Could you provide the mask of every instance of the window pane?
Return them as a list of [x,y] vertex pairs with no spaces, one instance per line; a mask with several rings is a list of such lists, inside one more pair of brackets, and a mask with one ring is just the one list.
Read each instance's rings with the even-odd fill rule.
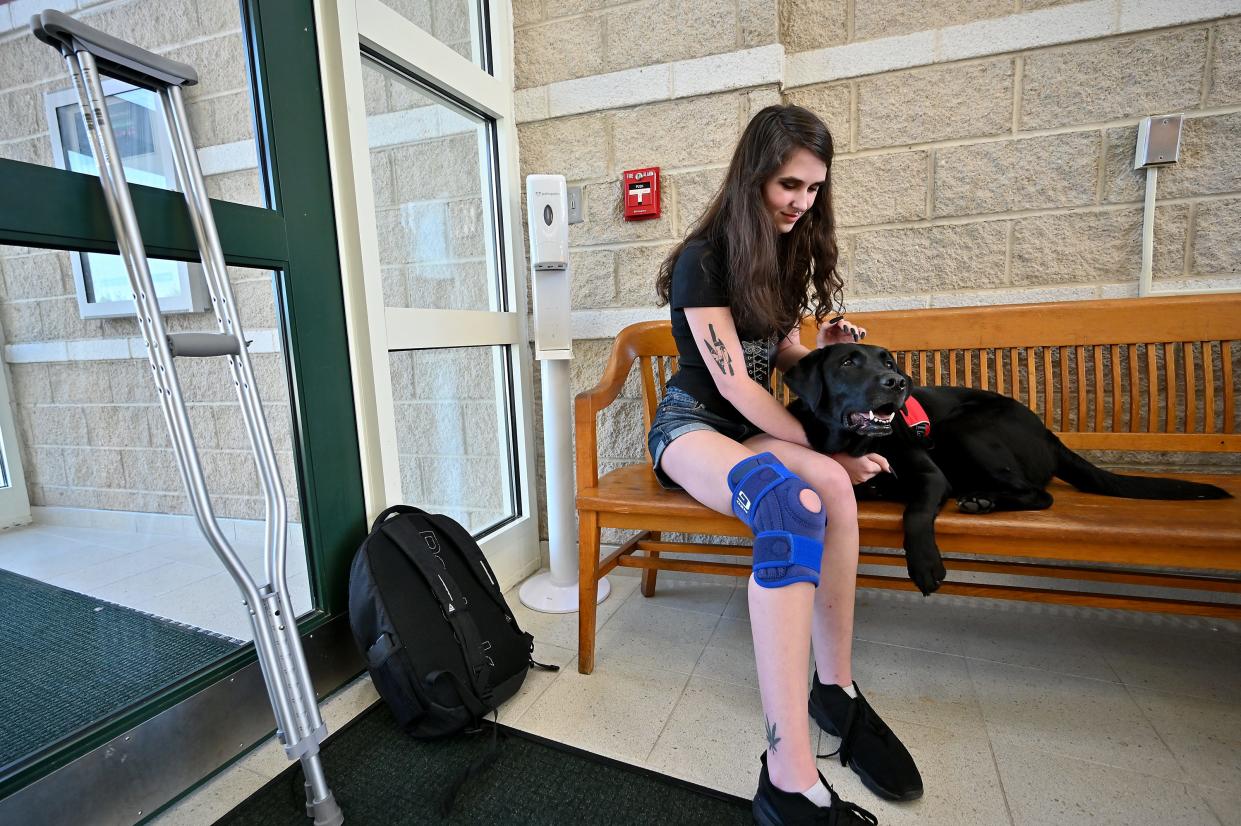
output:
[[367,92],[368,128],[385,306],[433,309],[500,310],[494,207],[491,170],[490,127],[485,120],[452,105],[422,87],[367,58],[363,63]]
[[438,40],[481,67],[491,72],[490,66],[484,63],[483,52],[480,43],[482,0],[384,0],[385,4]]
[[[0,305],[15,417],[36,522],[83,508],[102,515],[104,521],[162,534],[175,527],[185,538],[167,560],[188,563],[187,578],[171,584],[188,586],[194,573],[216,574],[221,586],[212,600],[160,601],[159,594],[135,591],[144,608],[185,609],[189,613],[165,616],[237,638],[249,639],[248,619],[235,605],[235,588],[197,530],[177,467],[136,322],[133,318],[81,319],[72,293],[69,252],[0,247],[7,292]],[[176,365],[216,513],[229,527],[225,535],[236,538],[247,561],[261,557],[264,504],[230,372],[224,359],[182,359]],[[251,352],[289,506],[290,583],[299,612],[311,608],[300,520],[288,384],[271,271],[230,267],[229,274]],[[169,332],[215,331],[211,312],[164,315]]]
[[495,346],[390,352],[390,361],[403,500],[429,511],[449,515],[477,535],[517,514],[511,423],[512,418],[507,365],[508,347]]
[[[184,89],[190,123],[210,197],[264,207],[265,203],[256,151],[253,110],[239,3],[234,0],[132,0],[124,3],[78,3],[86,7],[69,12],[81,22],[169,58],[190,64],[198,71],[200,82]],[[55,147],[61,137],[79,156],[90,156],[67,67],[57,52],[34,38],[29,31],[29,12],[19,15],[15,4],[11,30],[0,32],[0,62],[7,70],[0,83],[0,143],[0,158],[69,169]],[[155,118],[153,131],[142,109],[151,103],[134,95],[126,112],[109,107],[122,151],[154,146],[153,138],[165,134],[162,115]],[[159,187],[159,181],[131,179]],[[64,92],[68,92],[71,108],[65,109]],[[10,17],[0,17],[0,30]],[[177,188],[169,176],[167,188]]]
[[[178,192],[178,186],[171,144],[164,122],[161,100],[156,93],[113,79],[104,79],[102,84],[127,182]],[[122,256],[99,253],[73,253],[71,260],[80,314],[84,319],[133,315],[132,293]],[[98,176],[98,169],[75,91],[67,90],[45,95],[55,166],[76,172]],[[200,265],[152,258],[147,262],[163,312],[206,311],[209,307]]]

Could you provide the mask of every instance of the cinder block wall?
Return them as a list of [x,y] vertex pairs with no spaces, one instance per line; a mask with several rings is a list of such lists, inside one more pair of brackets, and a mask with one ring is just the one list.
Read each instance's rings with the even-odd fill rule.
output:
[[[659,260],[686,233],[721,180],[730,151],[750,115],[769,102],[794,102],[820,114],[833,132],[838,154],[832,171],[848,309],[861,310],[1053,301],[1137,295],[1144,174],[1132,171],[1137,122],[1145,115],[1185,112],[1181,163],[1159,174],[1154,269],[1157,289],[1241,288],[1241,19],[1199,10],[1197,4],[1035,0],[943,0],[914,4],[890,0],[795,0],[735,3],[730,0],[653,0],[637,4],[515,0],[518,102],[522,172],[561,172],[584,191],[586,221],[571,228],[575,323],[574,392],[590,386],[600,377],[613,334],[628,322],[668,316],[655,306],[654,281]],[[663,171],[663,217],[628,224],[618,218],[621,170],[656,165]],[[603,466],[646,458],[633,385],[604,418]],[[1210,456],[1171,459],[1210,465]]]

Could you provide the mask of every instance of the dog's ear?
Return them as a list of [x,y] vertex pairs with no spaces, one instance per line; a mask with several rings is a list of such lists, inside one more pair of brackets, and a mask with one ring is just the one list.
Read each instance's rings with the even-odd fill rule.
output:
[[821,376],[820,364],[825,356],[826,349],[817,349],[812,351],[784,372],[784,383],[813,410],[819,406],[826,388],[826,383]]

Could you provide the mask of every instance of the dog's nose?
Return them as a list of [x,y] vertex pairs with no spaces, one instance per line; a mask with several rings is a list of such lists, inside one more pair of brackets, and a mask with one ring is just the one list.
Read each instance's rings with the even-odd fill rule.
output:
[[906,386],[906,381],[904,377],[895,374],[891,374],[881,379],[881,386],[888,389],[904,390]]

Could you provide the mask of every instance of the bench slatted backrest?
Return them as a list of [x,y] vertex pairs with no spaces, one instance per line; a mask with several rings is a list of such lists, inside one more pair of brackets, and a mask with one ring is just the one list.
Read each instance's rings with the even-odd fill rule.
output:
[[1016,347],[992,349],[894,351],[900,366],[921,385],[967,386],[988,389],[1014,397],[1033,409],[1052,431],[1086,433],[1130,433],[1230,434],[1236,431],[1233,341],[1212,341]]
[[[1241,450],[1235,401],[1241,342],[1241,293],[951,309],[860,314],[851,318],[871,330],[868,340],[888,347],[906,372],[919,384],[972,386],[1013,396],[1034,410],[1068,445],[1079,448],[1185,451]],[[938,348],[924,349],[932,341]]]
[[[850,314],[850,319],[870,330],[866,342],[887,347],[918,384],[969,386],[1011,395],[1029,406],[1072,448],[1090,449],[1186,451],[1241,451],[1236,399],[1241,363],[1241,294],[1225,294]],[[646,429],[676,367],[676,349],[668,322],[649,322],[626,329],[618,343],[639,366]],[[815,329],[811,318],[802,327],[802,342],[813,347]],[[790,397],[778,374],[773,381],[777,397],[787,402]]]

